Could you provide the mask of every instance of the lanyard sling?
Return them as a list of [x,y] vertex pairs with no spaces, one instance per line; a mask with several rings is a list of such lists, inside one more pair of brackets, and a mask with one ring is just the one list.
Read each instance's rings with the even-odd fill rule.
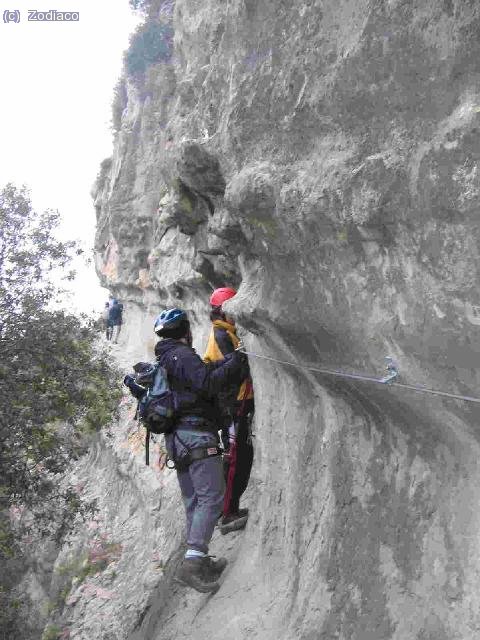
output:
[[[224,496],[223,514],[225,517],[229,515],[230,505],[233,492],[233,485],[236,472],[237,460],[237,435],[235,432],[233,441],[231,444],[229,455],[229,464],[227,478],[226,488]],[[243,415],[246,400],[252,386],[250,377],[248,378],[245,387],[240,406],[236,413],[235,419]]]

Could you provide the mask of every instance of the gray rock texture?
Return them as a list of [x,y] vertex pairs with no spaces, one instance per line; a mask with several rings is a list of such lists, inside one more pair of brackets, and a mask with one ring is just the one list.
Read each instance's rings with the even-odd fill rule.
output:
[[[127,80],[127,99],[111,162],[104,164],[94,192],[98,216],[97,267],[103,283],[125,301],[127,323],[121,346],[122,356],[141,357],[153,348],[151,328],[155,314],[166,305],[179,305],[191,312],[199,351],[206,345],[208,294],[214,286],[238,285],[239,293],[228,309],[235,314],[248,350],[283,360],[382,376],[386,354],[396,358],[403,381],[479,397],[480,311],[479,276],[480,6],[476,0],[178,0],[152,3],[149,20],[171,20],[175,31],[172,60],[152,66],[141,83]],[[169,573],[159,576],[149,599],[128,597],[135,623],[112,607],[109,615],[119,620],[71,635],[76,638],[147,640],[243,640],[477,640],[480,634],[479,405],[361,382],[347,381],[251,358],[257,400],[255,470],[249,494],[251,517],[245,533],[213,543],[212,552],[224,549],[231,561],[220,590],[212,599],[171,586]],[[148,547],[156,546],[166,558],[175,548],[162,536],[178,530],[182,515],[177,498],[161,498],[167,490],[158,479],[158,495],[138,493],[127,462],[117,503],[137,506],[134,514],[122,513],[126,527],[135,519],[149,530]],[[164,530],[161,518],[152,515],[159,499],[171,524]],[[138,573],[146,566],[138,540]],[[72,616],[86,618],[74,605]]]

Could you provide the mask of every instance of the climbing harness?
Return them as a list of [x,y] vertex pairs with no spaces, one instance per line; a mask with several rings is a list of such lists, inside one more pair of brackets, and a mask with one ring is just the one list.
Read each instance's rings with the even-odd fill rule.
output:
[[280,364],[291,366],[304,370],[323,374],[350,379],[397,387],[418,392],[469,402],[480,403],[480,398],[446,392],[429,388],[419,385],[414,385],[398,382],[399,373],[397,365],[391,357],[386,357],[387,367],[387,375],[381,378],[354,373],[351,373],[303,365],[293,362],[286,361],[263,355],[247,351],[241,345],[236,349],[248,356],[266,360]]
[[177,439],[187,453],[180,458],[177,458],[174,454],[174,458],[168,458],[166,464],[167,468],[171,469],[175,469],[179,471],[186,471],[193,462],[209,457],[222,455],[223,451],[222,449],[216,446],[199,447],[191,448],[182,440],[175,430],[173,437]]
[[216,446],[211,447],[201,447],[193,449],[189,449],[187,454],[180,459],[174,460],[168,457],[166,464],[167,468],[182,471],[186,471],[192,462],[204,459],[208,457],[219,456],[223,454],[223,450]]

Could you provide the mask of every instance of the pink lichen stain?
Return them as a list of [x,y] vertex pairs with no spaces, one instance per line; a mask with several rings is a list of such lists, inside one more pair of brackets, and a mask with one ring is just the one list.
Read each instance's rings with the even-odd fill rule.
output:
[[118,280],[118,264],[119,262],[118,245],[115,239],[111,238],[107,244],[104,254],[103,259],[103,264],[101,268],[101,273],[106,277],[108,281],[112,282]]
[[143,427],[139,427],[141,429],[129,434],[127,442],[125,445],[132,453],[137,454],[141,451],[144,445],[145,439],[145,431]]
[[13,505],[9,507],[9,512],[10,520],[13,522],[20,522],[25,511],[25,509],[23,506]]
[[106,600],[110,600],[115,596],[114,592],[95,585],[89,582],[84,584],[78,591],[85,597],[98,597]]
[[150,274],[148,269],[139,269],[139,274],[138,279],[136,283],[143,291],[151,286]]
[[97,586],[96,591],[96,596],[103,599],[108,600],[112,599],[115,595],[113,591],[107,590],[103,588]]
[[76,605],[76,604],[78,601],[80,596],[78,592],[78,591],[68,597],[65,602],[66,606],[70,606],[69,607]]
[[109,541],[108,534],[105,533],[100,535],[97,540],[92,541],[91,546],[88,552],[88,561],[93,565],[100,565],[109,564],[112,562],[119,560],[123,552],[123,546],[119,543],[114,543]]
[[90,596],[96,596],[96,593],[97,587],[91,583],[85,583],[79,590],[83,596],[89,597]]

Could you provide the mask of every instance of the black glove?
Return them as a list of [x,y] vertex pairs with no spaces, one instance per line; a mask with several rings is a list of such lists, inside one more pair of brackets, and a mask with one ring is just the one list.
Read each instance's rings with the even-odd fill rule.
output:
[[128,388],[133,396],[138,400],[142,398],[146,392],[146,388],[142,386],[137,383],[135,378],[131,373],[125,376],[123,381],[124,385]]
[[131,388],[134,383],[135,385],[135,379],[133,375],[132,374],[128,374],[124,377],[123,384],[129,388]]
[[227,353],[224,357],[224,361],[229,361],[233,360],[240,365],[248,365],[248,358],[246,354],[241,351],[234,351],[230,353]]
[[239,380],[242,381],[249,376],[250,372],[249,368],[248,357],[246,354],[240,351],[235,351],[224,356],[224,362],[228,362],[230,366],[234,365]]

